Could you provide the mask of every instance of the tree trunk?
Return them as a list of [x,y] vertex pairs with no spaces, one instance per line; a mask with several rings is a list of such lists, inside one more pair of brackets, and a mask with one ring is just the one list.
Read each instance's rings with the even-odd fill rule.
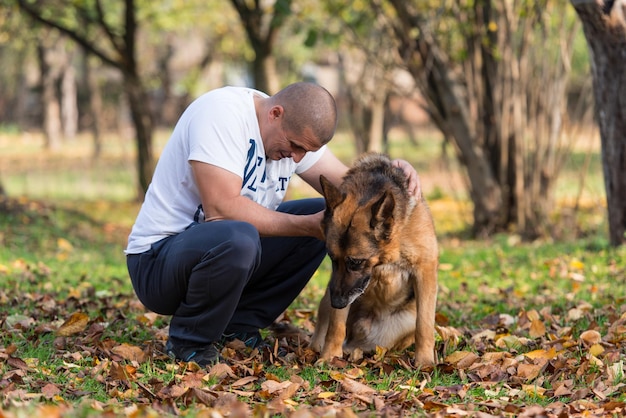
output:
[[[446,60],[441,59],[435,43],[417,41],[421,44],[416,48],[422,56],[422,60],[430,63],[424,90],[431,109],[437,109],[432,114],[434,122],[446,136],[454,140],[461,163],[466,167],[470,185],[470,196],[474,205],[474,216],[473,234],[478,237],[485,237],[494,233],[506,223],[506,213],[503,209],[503,200],[501,190],[488,159],[480,145],[474,128],[469,124],[472,120],[469,115],[470,111],[465,102],[459,98],[465,95],[460,91],[461,87],[458,80],[453,79]],[[423,67],[409,65],[409,70],[417,81],[425,76]],[[403,45],[403,52],[408,53],[409,45]],[[412,64],[417,60],[411,60]]]
[[276,41],[278,32],[285,22],[285,18],[291,14],[291,0],[287,0],[263,2],[258,1],[252,2],[244,0],[230,0],[238,13],[247,35],[249,42],[256,54],[252,66],[255,88],[263,91],[270,95],[276,93],[280,88],[278,80],[276,64],[273,54],[273,48]]
[[385,107],[385,98],[375,97],[374,101],[371,105],[371,119],[369,127],[369,142],[368,151],[377,152],[385,152],[383,140],[384,127]]
[[154,163],[152,159],[152,143],[153,123],[146,93],[142,87],[139,77],[133,74],[124,73],[124,83],[131,113],[131,116],[134,123],[137,149],[137,164],[138,174],[139,196],[142,197],[147,190],[151,180],[154,168]]
[[626,3],[622,0],[613,1],[589,0],[570,0],[581,20],[590,51],[596,113],[600,129],[603,169],[608,211],[609,237],[611,245],[618,246],[626,243],[626,94],[626,23],[623,18],[626,13]]
[[[174,91],[175,87],[174,78],[175,75],[171,63],[176,52],[173,43],[173,37],[169,35],[165,39],[162,51],[159,52],[157,63],[161,84],[157,96],[152,104],[153,114],[156,118],[155,123],[161,126],[171,127],[175,124],[180,116],[180,104]],[[201,65],[196,71],[200,72],[204,66]]]
[[63,124],[63,132],[66,140],[73,139],[75,138],[78,130],[78,112],[76,74],[73,65],[73,53],[69,53],[65,65],[62,70],[63,72],[61,76],[61,113]]
[[272,95],[280,90],[275,59],[271,52],[265,52],[263,47],[255,50],[255,58],[252,64],[252,68],[255,86],[255,88],[268,94]]
[[92,156],[94,160],[98,159],[101,154],[102,148],[103,106],[101,93],[97,78],[90,63],[90,56],[87,51],[83,51],[82,55],[83,81],[83,88],[87,97],[89,126],[93,137],[93,152]]
[[41,100],[43,116],[42,126],[45,140],[44,147],[48,149],[56,149],[60,147],[62,136],[61,110],[56,88],[59,72],[59,67],[55,58],[55,45],[58,40],[56,36],[52,36],[48,30],[48,36],[39,42],[37,46],[38,58],[40,66],[41,90]]

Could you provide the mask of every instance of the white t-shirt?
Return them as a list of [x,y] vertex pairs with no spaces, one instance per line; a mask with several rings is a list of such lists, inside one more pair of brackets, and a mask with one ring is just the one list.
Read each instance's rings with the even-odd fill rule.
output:
[[266,159],[264,146],[261,138],[253,100],[254,95],[268,96],[263,93],[252,89],[237,87],[224,87],[207,93],[195,100],[183,113],[162,153],[158,162],[144,201],[129,237],[125,254],[137,254],[147,251],[152,244],[167,236],[180,233],[193,222],[204,222],[201,200],[189,161],[193,160],[208,163],[227,170],[239,176],[242,180],[241,194],[269,209],[276,209],[284,198],[289,181],[294,173],[302,173],[316,163],[325,151],[325,146],[315,152],[308,152],[298,164],[288,157],[277,161]]

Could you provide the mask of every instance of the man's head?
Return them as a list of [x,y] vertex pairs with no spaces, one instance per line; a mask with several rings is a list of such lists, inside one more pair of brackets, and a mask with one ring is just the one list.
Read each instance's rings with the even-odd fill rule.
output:
[[264,101],[259,110],[259,122],[267,156],[271,159],[292,158],[296,161],[300,161],[306,152],[316,150],[330,141],[335,131],[337,123],[337,110],[335,101],[331,94],[321,86],[312,83],[300,82],[288,86]]

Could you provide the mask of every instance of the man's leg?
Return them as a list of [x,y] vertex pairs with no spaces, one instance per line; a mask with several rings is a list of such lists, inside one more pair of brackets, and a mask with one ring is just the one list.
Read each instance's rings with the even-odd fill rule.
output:
[[217,221],[208,223],[196,224],[179,234],[155,244],[150,251],[138,256],[129,256],[129,269],[138,298],[150,309],[159,313],[173,315],[170,325],[170,336],[179,341],[203,344],[219,341],[238,303],[242,291],[259,265],[261,250],[258,232],[252,225],[243,222]]
[[[267,237],[261,239],[262,251],[261,263],[242,293],[239,303],[226,330],[227,333],[248,332],[254,332],[261,328],[265,328],[273,323],[276,318],[289,306],[302,290],[316,271],[326,254],[326,248],[324,242],[312,237]],[[284,202],[277,210],[294,214],[312,214],[325,209],[325,201],[321,199],[308,199]]]

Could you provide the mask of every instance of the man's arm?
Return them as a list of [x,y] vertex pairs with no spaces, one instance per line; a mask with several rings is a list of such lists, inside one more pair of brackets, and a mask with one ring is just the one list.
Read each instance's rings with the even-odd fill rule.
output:
[[322,173],[331,183],[337,186],[340,185],[344,176],[348,170],[348,167],[343,163],[327,148],[317,162],[306,171],[300,174],[300,177],[322,195],[322,192],[319,178]]
[[323,212],[310,215],[296,215],[283,213],[268,209],[245,197],[240,195],[242,179],[229,171],[210,164],[196,161],[190,161],[200,194],[205,215],[207,220],[217,220],[224,219],[245,221],[255,226],[262,236],[313,236],[323,240],[323,236],[320,225],[322,218]]

